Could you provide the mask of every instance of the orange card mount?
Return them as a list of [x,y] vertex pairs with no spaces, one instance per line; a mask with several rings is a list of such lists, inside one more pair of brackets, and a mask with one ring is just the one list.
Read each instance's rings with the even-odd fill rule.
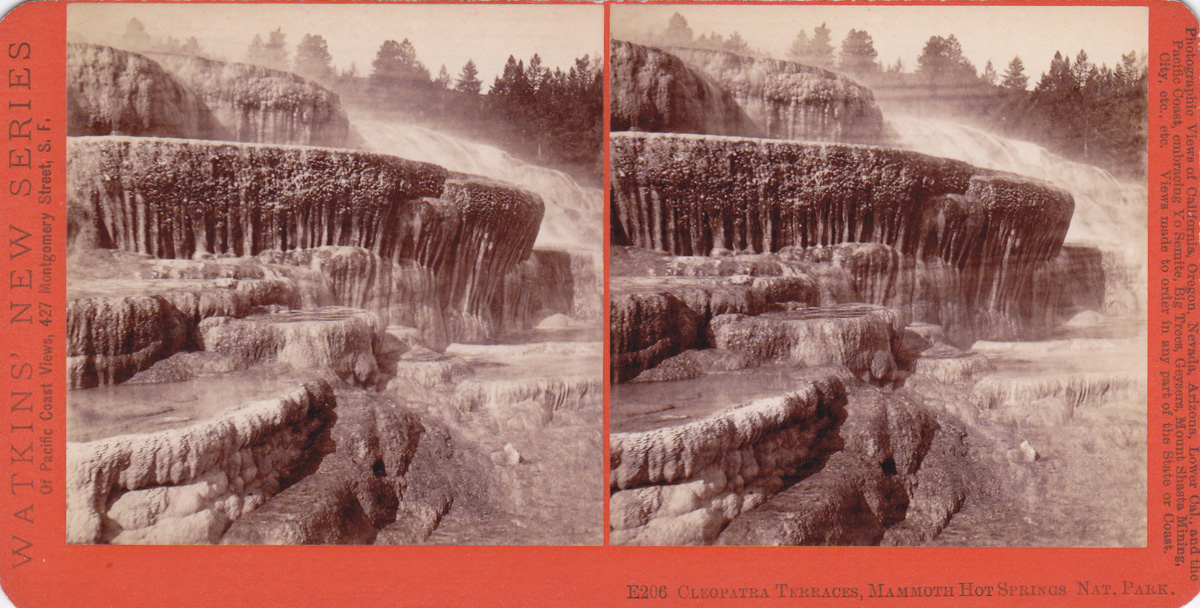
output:
[[1198,404],[1196,18],[1181,2],[637,3],[77,3],[42,1],[17,5],[0,23],[0,283],[1,441],[8,446],[0,493],[1,586],[14,606],[149,605],[640,605],[1183,606],[1200,593]]

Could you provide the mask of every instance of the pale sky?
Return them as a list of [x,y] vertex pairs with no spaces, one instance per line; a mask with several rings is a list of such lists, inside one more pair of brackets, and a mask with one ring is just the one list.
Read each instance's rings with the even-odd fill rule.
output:
[[387,4],[383,5],[263,4],[73,4],[68,5],[68,32],[81,35],[90,42],[116,44],[131,17],[141,20],[152,38],[174,37],[181,40],[195,35],[205,50],[230,61],[244,61],[247,48],[257,33],[265,39],[270,31],[282,26],[290,54],[305,34],[319,34],[326,40],[335,65],[340,71],[355,62],[359,75],[369,75],[373,58],[383,41],[409,39],[434,78],[443,63],[454,78],[469,58],[474,60],[486,90],[511,54],[527,62],[536,51],[546,67],[568,70],[576,58],[588,53],[593,59],[603,51],[603,7],[598,5],[470,5]]
[[918,56],[929,37],[956,35],[966,56],[981,73],[989,58],[998,73],[1003,74],[1013,56],[1020,55],[1032,87],[1058,50],[1073,60],[1080,49],[1085,49],[1091,62],[1115,67],[1122,54],[1134,50],[1143,54],[1148,46],[1148,9],[1144,7],[908,6],[833,6],[821,5],[766,6],[734,5],[717,6],[633,5],[612,5],[612,37],[642,37],[647,30],[661,32],[674,12],[682,14],[697,37],[714,31],[727,37],[737,30],[750,46],[782,59],[801,29],[811,37],[814,28],[824,22],[830,30],[835,51],[850,29],[864,30],[871,35],[881,63],[891,65],[900,57],[906,71],[915,71]]

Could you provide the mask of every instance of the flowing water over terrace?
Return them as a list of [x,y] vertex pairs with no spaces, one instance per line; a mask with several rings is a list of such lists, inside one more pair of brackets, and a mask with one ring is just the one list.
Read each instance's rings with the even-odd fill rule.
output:
[[437,164],[452,171],[475,174],[516,184],[541,196],[546,206],[545,218],[534,246],[539,247],[585,251],[597,253],[602,249],[603,222],[602,217],[602,193],[600,189],[582,187],[566,173],[522,162],[499,148],[465,140],[414,125],[357,117],[353,124],[369,150],[409,159]]
[[[602,331],[598,323],[573,319],[559,326],[507,332],[496,336],[491,345],[452,344],[445,354],[461,358],[473,369],[470,377],[458,384],[459,394],[470,393],[483,401],[479,411],[464,412],[443,421],[458,440],[455,459],[458,467],[485,472],[471,483],[488,498],[480,500],[459,499],[426,542],[432,544],[598,544],[602,518],[602,432],[601,383],[603,376]],[[601,268],[603,224],[601,190],[581,186],[563,172],[522,162],[498,148],[469,141],[417,126],[359,117],[353,123],[367,149],[512,183],[542,197],[545,213],[534,248],[565,250],[590,256],[595,269]],[[493,465],[494,455],[509,443],[521,454],[520,466]]]
[[[996,367],[975,388],[976,397],[986,394],[1002,402],[982,415],[987,422],[976,425],[971,451],[994,475],[994,487],[977,493],[932,544],[979,546],[1144,546],[1146,477],[1145,322],[1139,310],[1129,317],[1100,317],[1095,323],[1060,328],[1045,342],[1009,343],[977,343],[974,349],[987,355]],[[1103,169],[1062,158],[1033,143],[1013,140],[976,128],[945,121],[895,117],[889,120],[903,147],[1042,179],[1070,192],[1076,203],[1067,241],[1092,244],[1121,255],[1128,269],[1117,281],[1131,281],[1144,311],[1147,220],[1147,190],[1144,184],[1121,182]],[[1040,453],[1035,463],[1013,463],[1005,450],[1027,440]]]
[[1075,211],[1067,238],[1068,242],[1085,242],[1121,248],[1136,260],[1144,260],[1147,230],[1147,190],[1146,185],[1119,181],[1107,171],[1097,167],[1068,160],[1034,143],[1010,139],[976,128],[948,121],[897,116],[889,118],[890,126],[899,136],[898,146],[933,155],[961,160],[977,166],[1011,172],[1044,180],[1070,192],[1075,200]]

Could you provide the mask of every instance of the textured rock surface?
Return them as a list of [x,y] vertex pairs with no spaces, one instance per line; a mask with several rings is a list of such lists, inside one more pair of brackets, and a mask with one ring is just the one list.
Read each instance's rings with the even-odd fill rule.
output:
[[[1034,179],[907,151],[830,143],[820,144],[689,134],[620,132],[611,135],[611,254],[614,381],[637,380],[611,387],[613,437],[662,435],[664,448],[648,451],[645,481],[618,483],[635,475],[620,466],[621,446],[611,443],[610,508],[613,544],[849,545],[1144,545],[1145,374],[1128,365],[1146,351],[1142,323],[1121,318],[1140,314],[1145,275],[1114,253],[1088,245],[1063,245],[1077,205],[1093,204],[1087,189],[1066,191]],[[809,459],[783,476],[754,479],[743,453],[697,448],[711,421],[733,414],[730,405],[784,392],[816,365],[832,365],[848,388],[841,417],[835,417],[825,441],[801,451]],[[729,90],[768,137],[880,143],[877,109],[873,134],[846,135],[837,102],[832,73],[716,52],[678,50],[679,57]],[[772,294],[744,310],[707,314],[718,293],[695,285],[749,284],[780,276],[807,283],[807,295],[789,299]],[[648,86],[640,101],[652,106]],[[722,304],[737,299],[722,291]]]
[[572,314],[575,310],[575,297],[581,283],[595,280],[594,275],[576,278],[572,254],[562,251],[534,250],[528,259],[520,263],[504,277],[492,306],[492,316],[501,327],[511,330],[529,329],[545,318],[553,314]]
[[829,457],[816,472],[783,491],[752,512],[733,520],[720,536],[718,543],[736,545],[874,545],[902,538],[911,543],[935,535],[961,506],[967,491],[965,480],[947,478],[963,468],[960,460],[965,450],[962,430],[936,418],[932,413],[900,396],[867,390],[851,392],[845,421],[838,430],[843,448]]
[[68,329],[68,369],[69,387],[78,388],[122,382],[156,361],[181,350],[187,342],[191,332],[181,313],[161,296],[136,296],[120,298],[88,298],[71,300],[67,307]]
[[917,258],[934,255],[959,266],[999,261],[1019,241],[1013,263],[1026,259],[1043,261],[1059,253],[1074,205],[1069,195],[1046,184],[1011,175],[982,170],[960,162],[885,148],[667,134],[616,133],[612,135],[613,217],[618,226],[613,242],[666,251],[678,255],[707,255],[715,249],[758,252],[775,251],[787,246],[829,245],[845,242],[872,242],[886,244]]
[[454,344],[447,352],[477,368],[477,372],[446,387],[449,393],[443,398],[461,412],[485,412],[503,428],[540,429],[557,417],[585,411],[599,412],[602,406],[603,386],[601,342],[532,342],[523,344],[479,346]]
[[1011,408],[1019,411],[1028,409],[1027,405],[1039,403],[1048,407],[1047,399],[1061,400],[1069,412],[1086,405],[1096,405],[1110,399],[1134,401],[1142,397],[1146,390],[1146,379],[1144,374],[1132,371],[1122,374],[1107,372],[1102,372],[1041,375],[1026,377],[989,377],[983,379],[974,386],[973,395],[976,405],[982,409]]
[[689,133],[754,137],[763,135],[763,130],[753,123],[730,93],[709,78],[694,71],[673,55],[655,48],[612,39],[610,46],[611,131],[636,131]]
[[427,347],[441,351],[449,344],[447,315],[454,315],[456,311],[446,309],[439,296],[436,277],[431,270],[411,260],[390,261],[363,247],[328,246],[312,249],[300,249],[287,251],[269,250],[259,253],[256,260],[275,266],[272,270],[288,277],[299,285],[303,296],[304,308],[333,304],[362,309],[377,314],[385,324],[413,327],[418,333],[420,342]]
[[335,245],[364,245],[392,260],[404,238],[412,239],[414,228],[403,225],[414,216],[425,215],[429,224],[438,219],[440,206],[422,199],[442,195],[448,174],[438,167],[377,155],[327,149],[219,143],[185,140],[100,137],[69,139],[68,204],[86,213],[96,234],[95,246],[116,248],[163,258],[189,259],[198,252],[252,255],[267,249],[289,249]]
[[107,137],[73,138],[69,143],[69,204],[78,220],[70,237],[74,243],[91,239],[93,245],[169,258],[189,258],[201,253],[251,255],[270,249],[288,250],[338,245],[362,247],[390,262],[412,261],[433,273],[449,340],[482,340],[494,334],[490,308],[505,274],[530,253],[544,210],[539,197],[508,186],[467,177],[453,177],[437,167],[379,155],[325,149]]
[[723,455],[752,443],[772,432],[793,426],[818,426],[822,420],[833,418],[832,409],[845,392],[840,380],[831,378],[822,382],[814,382],[787,396],[754,402],[699,421],[677,426],[636,433],[617,433],[610,436],[610,488],[625,489],[653,484],[670,483],[689,478],[712,463],[720,461]]
[[152,53],[147,55],[191,89],[211,109],[233,141],[342,147],[350,143],[350,126],[337,95],[314,82],[292,73],[247,64],[222,62],[189,55]]
[[767,137],[789,139],[874,143],[882,139],[883,129],[882,113],[875,104],[872,92],[847,78],[820,68],[775,59],[747,57],[723,51],[670,47],[665,50],[676,55],[698,71],[712,78],[730,93],[754,123],[762,129]]
[[155,62],[141,55],[98,45],[72,43],[67,45],[67,82],[68,134],[73,135],[123,135],[220,139],[226,134],[208,106],[194,92]]
[[821,292],[823,302],[862,302],[889,307],[899,314],[903,323],[922,322],[940,325],[955,343],[968,344],[979,335],[1006,335],[1022,325],[1021,320],[991,309],[978,302],[978,293],[967,290],[963,272],[938,257],[920,259],[902,254],[893,247],[876,243],[844,243],[836,245],[786,249],[777,256],[780,262],[813,277]]
[[[72,387],[119,384],[72,392],[69,432],[74,432],[68,455],[69,542],[141,544],[302,544],[331,543],[598,544],[602,537],[602,343],[592,322],[601,318],[602,275],[593,243],[561,237],[601,229],[571,221],[599,214],[599,190],[581,189],[562,173],[529,167],[490,147],[484,150],[512,167],[511,177],[560,197],[547,228],[566,249],[531,252],[547,209],[540,197],[507,184],[395,157],[330,148],[355,143],[335,94],[292,74],[177,55],[138,56],[84,46],[73,59],[72,131],[70,141],[68,224]],[[535,341],[461,356],[438,354],[454,343]],[[320,379],[296,396],[229,409],[300,384],[299,377]],[[505,467],[486,458],[501,445]],[[408,471],[421,446],[424,469]],[[450,531],[433,536],[448,517]]]
[[129,295],[72,295],[67,304],[68,348],[67,356],[68,384],[72,389],[120,383],[159,360],[183,349],[197,344],[199,323],[204,319],[216,316],[244,316],[256,306],[296,304],[297,290],[285,281],[252,279],[226,279],[218,282],[157,280],[141,281],[83,281],[73,284],[72,291],[123,291]]
[[923,353],[910,364],[913,373],[922,374],[947,384],[968,380],[993,369],[993,364],[986,356],[979,353],[969,353],[960,351],[951,347],[931,348]]
[[613,355],[610,372],[615,381],[625,381],[694,345],[699,331],[700,317],[681,300],[672,294],[660,292],[656,293],[635,293],[613,296],[610,301],[611,348]]
[[459,384],[455,391],[456,405],[466,411],[481,409],[488,411],[498,420],[505,421],[531,415],[533,423],[525,426],[541,427],[550,421],[556,412],[600,406],[602,397],[602,380],[598,375],[577,375],[538,379],[486,380],[469,379]]
[[[1058,257],[1073,208],[1072,197],[1056,189],[1015,176],[984,171],[954,161],[877,148],[658,134],[613,134],[615,242],[682,255],[704,255],[724,249],[756,252],[777,251],[790,247],[808,248],[798,259],[831,263],[848,269],[860,292],[857,299],[891,305],[913,314],[911,320],[945,323],[970,341],[976,335],[1011,335],[1029,318],[1055,317],[1045,311],[1078,310],[1074,289],[1054,288],[1063,274],[1054,268],[1087,265],[1086,257],[1073,252],[1070,259],[1047,268],[1046,263]],[[855,242],[885,245],[893,251],[871,246],[845,246],[824,254],[810,248]],[[1038,272],[1050,280],[1032,281]]]
[[337,95],[318,84],[291,73],[246,64],[228,63],[193,56],[161,53],[140,54],[91,44],[75,43],[68,45],[68,130],[70,135],[129,135],[344,147],[350,144],[350,126]]
[[837,421],[839,408],[844,402],[844,386],[833,377],[802,385],[796,392],[780,397],[759,400],[695,422],[651,431],[609,435],[612,538],[613,544],[704,544],[712,541],[726,522],[755,507],[783,486],[783,478],[793,475],[802,466],[821,456],[825,434]]
[[225,525],[258,506],[287,483],[314,454],[318,454],[321,436],[333,422],[334,396],[327,383],[309,384],[280,398],[248,404],[219,417],[190,426],[153,433],[117,436],[85,443],[67,443],[67,539],[68,543],[132,542],[191,543],[216,541]]
[[376,354],[380,349],[386,326],[376,314],[352,308],[326,307],[310,311],[292,311],[254,315],[241,319],[226,317],[213,317],[201,322],[199,329],[202,349],[231,357],[241,367],[274,360],[298,370],[330,370],[346,382],[368,387],[375,383],[378,370]]
[[706,345],[708,322],[716,315],[737,313],[754,315],[767,311],[775,304],[785,302],[816,303],[816,291],[811,280],[802,276],[774,277],[751,277],[742,275],[731,277],[681,277],[669,279],[642,277],[615,277],[610,280],[610,329],[613,364],[612,374],[617,381],[628,380],[665,359],[692,347]]
[[890,309],[868,305],[844,305],[836,308],[814,308],[750,316],[733,314],[715,317],[710,325],[715,347],[743,353],[760,362],[787,361],[805,366],[844,365],[865,380],[885,383],[892,379],[897,367],[893,354],[893,344],[903,326],[895,312]]
[[424,431],[416,416],[385,403],[373,401],[359,396],[341,395],[337,410],[337,419],[330,432],[328,450],[311,473],[232,525],[220,541],[224,544],[360,544],[373,542],[378,530],[395,521],[405,486],[404,479]]
[[[1119,269],[1110,272],[1104,253],[1086,246],[1064,246],[1058,255],[1034,267],[1023,288],[1003,299],[992,298],[994,284],[980,282],[980,274],[970,269],[960,269],[939,257],[916,258],[880,243],[843,243],[835,245],[785,248],[774,254],[736,254],[717,256],[669,256],[636,248],[614,247],[613,286],[624,285],[626,276],[687,277],[731,277],[741,281],[783,276],[810,282],[814,297],[794,300],[824,306],[858,302],[880,305],[896,310],[904,323],[930,323],[942,326],[950,343],[964,347],[975,340],[1038,336],[1054,329],[1083,310],[1128,310],[1120,302],[1133,302],[1132,292],[1137,283],[1122,280]],[[679,290],[688,284],[681,280]]]

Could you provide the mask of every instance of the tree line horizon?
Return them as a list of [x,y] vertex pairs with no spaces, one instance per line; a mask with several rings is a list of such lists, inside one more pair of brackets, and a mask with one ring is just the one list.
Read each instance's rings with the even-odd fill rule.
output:
[[[918,115],[935,115],[972,123],[1003,135],[1037,143],[1072,160],[1097,165],[1123,178],[1145,179],[1148,105],[1148,59],[1134,50],[1122,55],[1121,62],[1114,68],[1090,62],[1085,49],[1080,49],[1072,62],[1070,56],[1056,51],[1049,68],[1030,90],[1031,79],[1019,54],[1012,57],[1003,73],[998,72],[989,58],[981,73],[963,53],[961,44],[955,34],[930,36],[919,53],[915,71],[906,71],[901,59],[887,66],[881,63],[869,32],[852,28],[835,49],[831,30],[822,22],[811,33],[802,27],[783,58],[854,77],[873,90],[877,99]],[[664,29],[640,41],[655,46],[673,46],[719,50],[747,56],[772,57],[755,49],[736,31],[728,37],[715,32],[696,36],[681,13],[673,13]]]
[[[799,30],[784,59],[836,71],[857,79],[875,92],[877,100],[917,115],[930,115],[971,123],[1008,137],[1034,142],[1070,159],[1099,166],[1123,178],[1141,179],[1146,176],[1148,61],[1134,51],[1124,54],[1116,69],[1092,63],[1083,48],[1072,59],[1059,51],[1033,87],[1021,56],[1015,55],[1001,74],[989,59],[981,73],[965,55],[955,34],[931,36],[922,48],[914,71],[907,71],[901,59],[887,66],[880,62],[869,32],[852,28],[836,48],[829,28],[824,24]],[[334,89],[350,103],[461,134],[482,135],[492,143],[511,147],[518,157],[560,168],[595,186],[602,168],[603,60],[584,55],[566,70],[545,68],[537,52],[527,61],[509,55],[502,74],[495,77],[486,92],[471,58],[452,76],[444,64],[434,77],[409,39],[383,41],[365,75],[354,62],[338,71],[323,36],[306,32],[291,53],[282,27],[253,37],[246,49],[244,62],[295,72]],[[713,32],[696,36],[682,15],[674,13],[665,28],[639,41],[653,45],[712,49],[767,58],[736,31],[729,37]],[[153,38],[135,17],[129,21],[120,42],[128,49],[210,56],[195,39]]]
[[[603,58],[585,54],[566,69],[545,67],[538,52],[527,60],[510,55],[501,74],[496,76],[485,92],[475,61],[469,58],[453,79],[444,64],[435,77],[420,59],[416,47],[407,38],[383,40],[367,72],[362,74],[354,61],[345,69],[337,70],[324,36],[307,32],[290,51],[287,33],[279,27],[249,40],[242,62],[295,73],[337,91],[345,104],[369,110],[375,114],[415,122],[457,134],[475,137],[506,148],[517,157],[565,170],[584,184],[599,185],[602,168]],[[181,53],[228,61],[208,53],[194,36],[184,40],[153,37],[139,19],[131,18],[119,42],[130,51]]]

